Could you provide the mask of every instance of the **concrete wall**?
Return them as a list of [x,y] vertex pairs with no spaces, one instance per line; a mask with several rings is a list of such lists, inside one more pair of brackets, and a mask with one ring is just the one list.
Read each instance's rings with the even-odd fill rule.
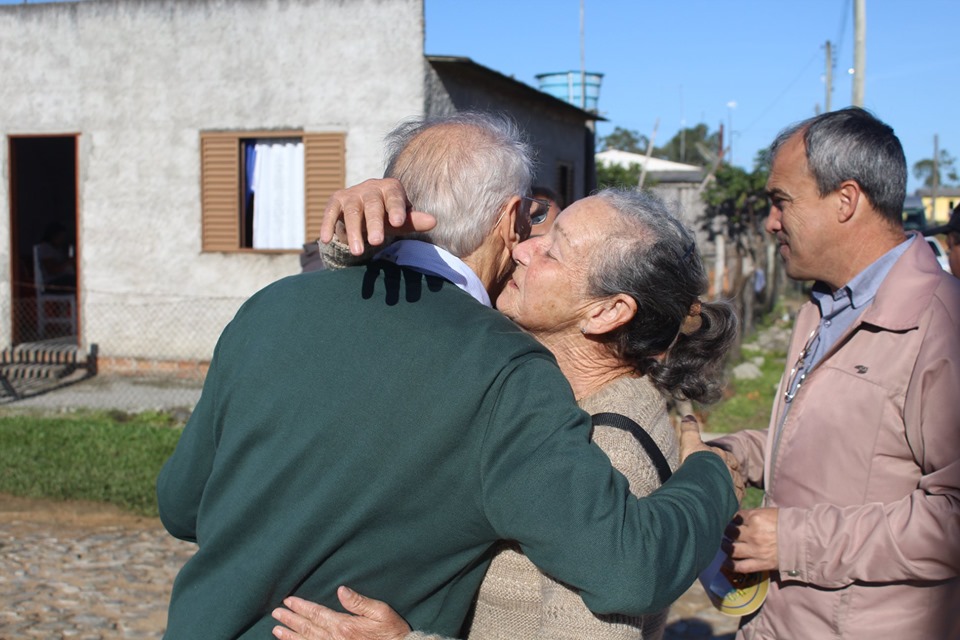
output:
[[[706,206],[697,190],[699,183],[656,183],[649,189],[665,201],[688,227],[695,231],[699,249],[703,252],[706,248],[708,233],[702,228],[705,222]],[[656,173],[647,175],[656,181]]]
[[[199,132],[207,130],[294,129],[347,132],[347,184],[382,173],[382,137],[401,119],[423,113],[423,0],[88,0],[84,2],[0,6],[0,133],[5,141],[0,147],[0,250],[9,255],[10,221],[8,135],[79,133],[79,240],[82,342],[98,344],[103,355],[171,359],[209,358],[219,332],[245,298],[271,281],[299,271],[297,254],[201,253]],[[10,304],[10,262],[0,260],[0,300]],[[10,341],[5,315],[0,339]]]

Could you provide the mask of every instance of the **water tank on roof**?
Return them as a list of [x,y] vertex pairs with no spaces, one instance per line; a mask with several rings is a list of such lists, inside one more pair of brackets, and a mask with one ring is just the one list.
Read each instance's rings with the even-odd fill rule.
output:
[[[603,77],[603,73],[588,72],[582,75],[580,71],[563,72],[539,74],[535,76],[539,84],[540,90],[575,106],[593,112],[597,112],[600,87]],[[585,86],[585,102],[582,86]]]

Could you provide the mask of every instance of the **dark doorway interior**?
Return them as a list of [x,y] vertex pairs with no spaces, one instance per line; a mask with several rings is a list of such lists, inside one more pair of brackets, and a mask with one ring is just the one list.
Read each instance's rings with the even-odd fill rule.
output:
[[70,338],[77,340],[77,181],[76,136],[21,137],[9,138],[11,213],[11,252],[13,284],[13,344],[41,339]]

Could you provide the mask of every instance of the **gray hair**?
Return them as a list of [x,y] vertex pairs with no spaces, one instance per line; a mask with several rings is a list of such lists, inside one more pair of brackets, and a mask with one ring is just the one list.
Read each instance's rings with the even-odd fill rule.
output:
[[[620,359],[651,379],[661,391],[678,398],[706,401],[717,399],[722,391],[722,367],[726,354],[736,335],[738,322],[731,305],[725,302],[703,302],[698,298],[707,291],[707,276],[693,235],[659,198],[648,192],[606,188],[595,195],[617,213],[618,228],[612,229],[602,250],[592,260],[588,277],[588,295],[599,298],[620,294],[630,295],[637,304],[637,313],[631,321],[605,338]],[[699,306],[699,326],[682,330],[686,321]]]
[[432,231],[405,236],[427,241],[445,249],[458,257],[464,257],[474,252],[491,232],[503,207],[512,196],[529,194],[533,173],[533,162],[530,148],[515,123],[505,116],[462,111],[452,116],[404,122],[387,136],[387,177],[397,178],[403,185],[414,209],[432,214],[438,222]]
[[808,166],[816,182],[821,198],[837,190],[844,181],[855,180],[873,207],[895,226],[902,226],[903,204],[906,193],[907,169],[903,149],[892,128],[862,108],[850,107],[841,110],[824,113],[793,125],[780,132],[770,147],[771,163],[785,142],[798,133],[802,133]]

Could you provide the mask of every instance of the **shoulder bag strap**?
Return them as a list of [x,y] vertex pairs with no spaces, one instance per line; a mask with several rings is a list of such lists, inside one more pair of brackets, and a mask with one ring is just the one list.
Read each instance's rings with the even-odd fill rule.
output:
[[606,412],[592,415],[592,426],[609,426],[629,432],[640,443],[657,470],[661,484],[665,483],[672,474],[668,462],[651,436],[636,422],[622,414]]

